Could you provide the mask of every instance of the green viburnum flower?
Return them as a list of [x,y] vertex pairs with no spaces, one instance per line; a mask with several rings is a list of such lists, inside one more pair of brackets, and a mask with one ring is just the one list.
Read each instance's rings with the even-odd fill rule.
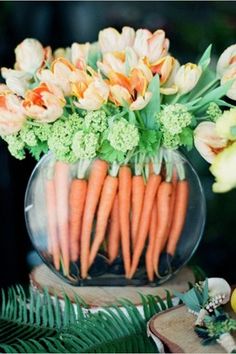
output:
[[128,122],[123,118],[120,119],[120,120],[114,123],[108,133],[108,140],[113,148],[116,150],[121,151],[125,153],[129,150],[131,150],[138,145],[139,141],[139,133],[137,127],[132,124]]
[[178,134],[174,135],[170,134],[169,131],[165,130],[162,130],[162,141],[163,147],[170,149],[177,149],[181,144],[180,136]]
[[36,146],[37,144],[37,137],[35,135],[34,131],[31,126],[27,125],[26,125],[21,129],[20,134],[19,132],[20,137],[25,144],[31,147]]
[[81,130],[76,133],[73,138],[72,149],[73,152],[76,157],[80,159],[91,159],[96,156],[96,152],[98,147],[99,135],[94,133],[95,132],[85,132]]
[[58,120],[52,125],[50,135],[48,139],[48,146],[50,150],[54,153],[57,159],[66,162],[70,163],[74,163],[77,159],[72,149],[72,143],[74,135],[79,130],[82,125],[83,120],[76,114],[72,114],[66,118]]
[[33,129],[33,131],[36,137],[42,142],[43,142],[47,141],[51,133],[51,127],[53,126],[47,123],[43,123],[41,124],[31,126],[31,129]]
[[222,112],[218,105],[214,102],[211,102],[208,107],[207,111],[206,112],[208,116],[209,114],[209,116],[212,121],[216,121],[222,114]]
[[107,127],[107,117],[104,111],[100,110],[98,111],[92,111],[86,114],[84,118],[84,128],[95,133],[99,132],[103,132]]
[[25,149],[25,144],[19,135],[20,134],[10,134],[12,135],[2,136],[2,139],[6,141],[8,144],[8,150],[10,151],[11,155],[20,160],[24,159],[25,158],[25,154],[24,147]]
[[190,125],[192,120],[192,115],[188,111],[185,105],[179,104],[178,103],[174,104],[166,105],[163,110],[159,113],[157,114],[157,118],[158,124],[159,122],[161,126],[161,130],[165,131],[169,131],[167,132],[172,135],[180,134],[184,128]]

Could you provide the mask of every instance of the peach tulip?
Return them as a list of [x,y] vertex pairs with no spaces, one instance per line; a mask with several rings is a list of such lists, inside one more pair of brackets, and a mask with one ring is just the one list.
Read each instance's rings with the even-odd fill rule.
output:
[[7,135],[16,133],[20,130],[26,119],[22,105],[22,100],[9,90],[9,88],[5,85],[0,85],[0,135]]
[[91,82],[78,82],[77,85],[74,82],[74,91],[73,91],[76,97],[77,95],[78,101],[74,101],[74,104],[79,108],[91,111],[92,110],[96,110],[100,108],[103,104],[107,102],[109,94],[109,88],[107,84],[101,78],[97,77],[93,79],[92,78]]
[[161,58],[167,55],[169,47],[169,41],[165,36],[165,32],[162,30],[158,30],[153,33],[146,29],[141,29],[137,30],[133,47],[136,52],[140,58],[147,58],[151,65],[152,64],[156,62]]
[[236,100],[236,63],[233,65],[229,66],[227,70],[225,70],[223,75],[221,79],[221,84],[223,84],[230,80],[233,80],[232,84],[227,93],[226,92],[226,96],[232,99],[232,100]]
[[59,118],[63,113],[63,107],[65,104],[65,100],[63,95],[60,89],[54,85],[47,83],[42,82],[39,86],[34,89],[30,91],[26,92],[25,98],[23,102],[23,106],[26,114],[30,117],[41,122],[47,123],[52,122]]
[[24,97],[25,93],[25,92],[28,88],[30,83],[30,81],[32,78],[32,74],[23,71],[11,69],[8,69],[4,67],[1,70],[2,77],[6,80],[6,83],[10,90],[20,96]]
[[59,58],[55,60],[54,60],[51,66],[51,70],[47,69],[40,71],[38,75],[39,79],[43,82],[50,83],[59,87],[63,92],[65,96],[69,96],[72,95],[72,91],[70,79],[71,74],[75,71],[76,71],[76,67],[74,65],[64,58]]
[[24,71],[33,74],[40,68],[41,68],[45,61],[46,60],[50,58],[51,54],[50,46],[44,49],[41,43],[37,40],[31,38],[27,38],[17,46],[15,50],[16,60],[15,69]]
[[102,53],[113,52],[119,52],[123,51],[128,47],[132,47],[134,42],[135,36],[135,32],[133,28],[129,27],[123,27],[121,32],[120,34],[116,29],[109,27],[99,32],[99,45]]
[[73,64],[76,68],[81,69],[85,69],[88,57],[90,47],[90,43],[84,43],[86,44],[73,43],[71,47],[71,60]]
[[175,64],[175,58],[168,55],[167,55],[151,65],[151,69],[154,74],[159,74],[160,80],[160,84],[163,85],[168,79],[169,78]]
[[217,63],[217,74],[221,77],[222,77],[227,69],[233,65],[236,64],[236,44],[229,46],[221,55]]
[[173,61],[172,68],[171,72],[167,80],[167,81],[164,82],[160,88],[160,93],[166,95],[172,95],[176,93],[177,93],[178,89],[177,85],[175,83],[175,77],[178,70],[180,66],[178,60],[174,59]]
[[196,85],[202,73],[202,71],[201,67],[195,64],[189,63],[186,64],[181,66],[180,67],[175,76],[174,82],[178,89],[179,94],[183,95],[191,91]]
[[212,163],[217,154],[221,152],[227,145],[227,139],[221,137],[217,134],[216,125],[215,123],[211,122],[201,122],[197,127],[194,132],[194,143],[196,148],[201,155],[207,162]]

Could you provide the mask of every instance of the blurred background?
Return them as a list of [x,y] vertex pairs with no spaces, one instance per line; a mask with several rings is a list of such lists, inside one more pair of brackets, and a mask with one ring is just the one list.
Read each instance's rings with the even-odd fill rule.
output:
[[[213,43],[213,55],[215,62],[218,56],[227,46],[236,42],[236,5],[234,1],[223,2],[211,1],[174,2],[170,1],[125,1],[104,2],[82,1],[50,1],[25,1],[0,1],[0,66],[12,67],[14,63],[14,47],[26,37],[34,37],[41,41],[44,46],[51,45],[53,49],[69,46],[74,42],[95,41],[99,30],[105,27],[111,26],[120,29],[125,25],[153,30],[163,27],[171,43],[171,53],[184,62],[196,60],[209,43]],[[23,161],[18,161],[11,157],[4,143],[0,141],[0,287],[20,282],[27,282],[30,268],[38,262],[37,255],[33,250],[25,228],[23,209],[24,195],[27,183],[35,163],[30,157]],[[207,222],[202,242],[191,263],[199,265],[210,276],[222,276],[232,283],[236,283],[236,191],[232,191],[226,194],[218,195],[212,193],[211,186],[213,180],[208,170],[209,167],[194,151],[188,156],[199,174],[203,184],[207,201]]]

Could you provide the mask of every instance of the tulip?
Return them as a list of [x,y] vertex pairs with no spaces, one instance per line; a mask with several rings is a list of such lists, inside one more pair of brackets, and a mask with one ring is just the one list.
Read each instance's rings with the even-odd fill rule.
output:
[[185,94],[191,91],[196,85],[202,73],[202,71],[201,67],[191,63],[187,63],[187,64],[180,66],[180,67],[177,72],[174,81],[175,85],[178,87],[178,93],[181,95]]
[[217,154],[221,152],[227,145],[227,139],[220,137],[217,133],[216,128],[216,124],[212,122],[201,122],[197,127],[194,132],[194,143],[196,148],[201,155],[207,162],[212,163],[214,160]]
[[125,53],[123,52],[115,52],[113,53],[105,53],[103,57],[103,61],[97,63],[98,67],[102,72],[104,75],[108,77],[109,76],[111,72],[121,73],[124,75],[126,74],[125,57]]
[[87,87],[83,86],[81,92],[80,90],[78,95],[76,90],[74,93],[78,98],[78,102],[74,101],[74,104],[79,108],[91,111],[92,110],[96,110],[100,108],[103,104],[107,102],[109,94],[109,88],[107,84],[100,78],[95,78],[89,83]]
[[19,97],[12,93],[6,85],[0,85],[0,135],[7,135],[17,133],[22,127],[26,119],[26,116],[22,107],[22,102]]
[[232,80],[234,79],[230,88],[226,94],[226,96],[232,99],[232,100],[236,100],[236,64],[232,65],[224,72],[224,73],[221,79],[221,84],[223,84],[230,80]]
[[32,74],[23,71],[10,69],[4,68],[2,68],[1,71],[2,76],[6,81],[6,83],[10,90],[20,96],[24,97],[25,93],[25,92],[28,88],[30,83],[30,81],[32,78]]
[[160,93],[166,95],[172,95],[176,93],[177,93],[178,89],[177,85],[175,83],[175,78],[176,74],[179,69],[180,65],[178,61],[172,57],[173,58],[172,69],[167,80],[160,88]]
[[134,42],[135,34],[135,32],[133,28],[129,27],[123,27],[121,33],[119,33],[116,29],[112,28],[107,28],[99,32],[99,45],[102,53],[113,52],[119,52],[123,51],[128,47],[132,47]]
[[42,66],[45,60],[45,51],[41,43],[35,39],[27,38],[16,47],[15,52],[16,56],[16,60],[15,69],[20,70],[33,74]]
[[51,70],[47,69],[42,70],[38,74],[39,79],[44,82],[58,86],[61,89],[65,96],[69,96],[72,95],[72,89],[70,79],[71,74],[76,70],[75,66],[72,64],[67,60],[63,58],[59,58],[55,60],[54,60],[51,66]]
[[161,58],[167,55],[167,54],[169,47],[169,40],[165,38],[165,32],[162,30],[158,30],[156,31],[152,34],[149,30],[143,29],[139,29],[136,33],[134,44],[134,49],[140,58],[147,58],[150,64],[152,64],[156,62]]
[[168,79],[169,78],[175,64],[175,59],[172,57],[168,55],[160,59],[156,62],[152,64],[151,69],[154,74],[158,73],[160,78],[160,84],[164,84]]
[[216,177],[216,181],[213,185],[213,191],[219,193],[223,193],[231,190],[231,189],[236,187],[236,143],[234,143],[227,147],[214,158],[212,165],[210,168],[211,173]]
[[23,105],[25,112],[29,117],[44,123],[52,122],[59,118],[63,113],[63,107],[65,104],[65,100],[63,95],[60,89],[54,85],[47,83],[42,82],[38,87],[30,91],[26,92],[25,100],[23,101]]
[[85,69],[88,58],[88,55],[90,47],[90,43],[84,43],[86,44],[73,43],[71,47],[71,60],[73,64],[76,68],[81,69]]
[[56,59],[63,58],[69,61],[71,60],[71,48],[69,47],[65,47],[67,48],[58,48],[53,52],[53,56],[54,60]]
[[219,136],[228,140],[236,140],[236,134],[232,134],[232,129],[233,127],[236,128],[236,108],[231,108],[230,110],[226,111],[217,119],[216,124],[216,131],[218,135]]
[[218,61],[217,66],[217,74],[221,77],[223,76],[225,72],[230,66],[235,64],[236,62],[236,44],[229,46],[221,55]]

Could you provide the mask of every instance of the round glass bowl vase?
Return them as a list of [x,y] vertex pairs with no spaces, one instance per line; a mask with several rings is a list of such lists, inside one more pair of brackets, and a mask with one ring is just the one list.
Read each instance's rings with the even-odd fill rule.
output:
[[[49,153],[40,160],[33,171],[29,181],[25,197],[25,216],[28,232],[35,248],[45,264],[60,277],[70,284],[77,286],[121,286],[130,285],[139,286],[152,283],[157,285],[163,283],[177,272],[190,260],[197,248],[202,236],[206,217],[206,210],[204,194],[198,175],[192,166],[184,156],[177,151],[171,153],[171,162],[163,159],[161,163],[158,157],[159,167],[152,162],[146,163],[141,174],[145,189],[149,179],[152,174],[160,175],[163,182],[167,177],[169,172],[173,173],[169,179],[175,193],[175,203],[174,212],[169,213],[168,221],[170,225],[162,241],[157,240],[158,230],[154,233],[153,243],[162,242],[161,247],[157,246],[161,251],[157,264],[151,270],[151,276],[147,274],[146,265],[147,251],[151,239],[150,226],[151,214],[148,220],[146,213],[141,212],[138,229],[146,223],[145,241],[142,247],[137,267],[133,268],[133,274],[126,270],[123,261],[124,245],[129,254],[130,269],[132,268],[136,245],[132,243],[133,236],[137,240],[140,236],[138,230],[136,235],[131,235],[133,219],[132,192],[130,197],[129,224],[129,239],[124,242],[124,235],[116,228],[120,229],[119,210],[116,215],[114,198],[112,202],[112,210],[109,214],[108,220],[103,220],[105,227],[103,236],[100,235],[99,249],[89,267],[89,258],[94,240],[97,236],[97,217],[99,210],[101,198],[98,199],[95,212],[92,216],[92,224],[91,231],[83,215],[92,212],[86,204],[88,195],[88,184],[92,171],[97,168],[96,159],[90,162],[80,161],[71,165],[55,161],[53,154]],[[180,208],[177,204],[177,185],[182,177],[186,181],[188,193],[186,211],[175,214],[184,215],[183,224],[178,235],[174,237],[178,242],[171,255],[167,252],[169,239],[174,221],[175,210]],[[158,205],[158,196],[159,186],[157,192],[153,191],[152,199],[154,200],[151,211]],[[131,162],[129,167],[131,183],[134,174],[138,171]],[[119,183],[117,183],[117,193],[116,200],[119,201],[118,194]],[[175,176],[179,176],[177,182],[173,182]],[[108,165],[107,174],[112,170]],[[142,204],[142,209],[145,208],[145,200]],[[96,190],[97,184],[96,178],[94,184]],[[117,235],[111,234],[115,230]],[[156,259],[152,253],[151,258]],[[127,184],[127,196],[129,189]],[[145,218],[141,219],[144,213]],[[102,186],[100,198],[103,190]],[[119,170],[117,170],[119,179]]]

